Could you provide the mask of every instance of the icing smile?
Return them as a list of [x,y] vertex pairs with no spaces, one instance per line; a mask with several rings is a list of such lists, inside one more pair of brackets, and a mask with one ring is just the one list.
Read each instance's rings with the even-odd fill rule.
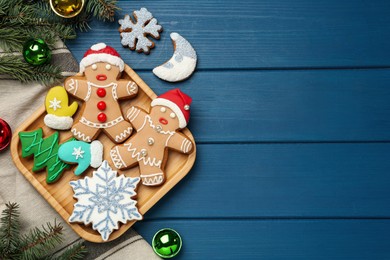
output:
[[101,81],[105,81],[107,78],[108,77],[104,74],[98,74],[96,77],[97,80]]
[[159,120],[160,123],[164,125],[167,125],[168,124],[168,120],[164,119],[166,118],[161,117]]

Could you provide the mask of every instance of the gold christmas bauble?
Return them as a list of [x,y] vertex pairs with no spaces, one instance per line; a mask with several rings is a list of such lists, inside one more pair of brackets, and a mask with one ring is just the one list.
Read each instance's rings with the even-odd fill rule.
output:
[[50,4],[53,11],[59,16],[65,18],[71,18],[77,16],[82,10],[83,9],[85,0],[50,0]]

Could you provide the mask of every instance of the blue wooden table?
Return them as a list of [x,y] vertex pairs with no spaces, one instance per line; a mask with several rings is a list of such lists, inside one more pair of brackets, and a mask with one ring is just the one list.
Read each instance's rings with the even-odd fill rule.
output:
[[[164,32],[149,56],[130,51],[121,46],[117,23],[93,22],[91,32],[80,34],[77,40],[66,42],[79,62],[88,47],[97,42],[105,42],[117,49],[125,60],[158,95],[177,86],[193,97],[192,116],[189,126],[197,141],[198,152],[196,164],[190,174],[153,208],[134,228],[149,241],[157,230],[167,226],[179,230],[185,244],[178,259],[390,259],[390,0],[369,0],[351,1],[329,0],[308,1],[274,0],[196,0],[191,1],[175,0],[143,1],[119,1],[121,9],[118,18],[146,6],[164,27]],[[161,81],[152,74],[151,70],[171,57],[173,49],[169,34],[175,31],[186,37],[197,50],[199,61],[196,73],[188,80],[175,85]]]

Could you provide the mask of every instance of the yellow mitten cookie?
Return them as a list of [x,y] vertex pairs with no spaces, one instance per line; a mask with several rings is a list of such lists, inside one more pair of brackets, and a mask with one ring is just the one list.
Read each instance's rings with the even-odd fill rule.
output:
[[78,107],[77,102],[73,102],[70,106],[68,105],[69,101],[68,95],[64,87],[60,86],[57,86],[50,89],[47,95],[45,100],[45,104],[46,110],[48,114],[45,116],[44,121],[45,125],[53,129],[60,130],[66,130],[70,129],[73,124],[73,119],[72,117],[75,113]]

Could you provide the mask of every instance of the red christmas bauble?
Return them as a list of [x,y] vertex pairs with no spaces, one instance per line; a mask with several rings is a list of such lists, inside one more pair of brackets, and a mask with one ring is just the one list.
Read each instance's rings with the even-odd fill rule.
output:
[[106,95],[106,90],[102,88],[99,88],[97,91],[97,95],[100,97],[105,97]]
[[4,149],[9,146],[12,136],[12,132],[10,127],[7,122],[0,118],[0,151]]
[[106,114],[104,113],[99,113],[97,118],[99,122],[103,123],[106,122],[107,118]]
[[97,103],[97,108],[102,111],[106,109],[106,103],[103,101],[101,101]]

